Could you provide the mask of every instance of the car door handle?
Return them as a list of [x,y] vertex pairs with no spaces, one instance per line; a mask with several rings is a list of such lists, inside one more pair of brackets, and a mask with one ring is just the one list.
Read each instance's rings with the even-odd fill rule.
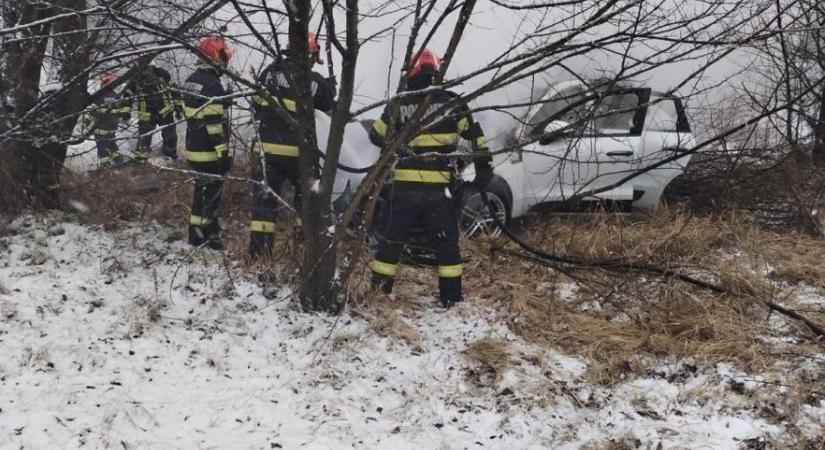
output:
[[606,153],[607,156],[614,157],[632,157],[634,153],[633,151],[611,151]]

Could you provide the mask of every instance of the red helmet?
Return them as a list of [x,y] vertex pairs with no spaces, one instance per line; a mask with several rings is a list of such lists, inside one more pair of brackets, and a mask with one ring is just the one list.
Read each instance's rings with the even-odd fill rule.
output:
[[115,80],[116,77],[114,73],[110,72],[107,71],[100,74],[99,77],[101,84],[105,85],[110,83]]
[[312,32],[308,32],[307,39],[308,37],[308,48],[310,54],[316,55],[320,53],[320,46],[316,34]]
[[208,58],[217,63],[224,65],[228,64],[232,55],[232,51],[221,36],[215,35],[203,37],[199,44],[199,48],[203,54],[205,54]]
[[[307,32],[307,45],[310,55],[318,55],[320,52],[320,46],[316,34],[313,32]],[[291,48],[291,44],[288,44],[287,49]]]
[[412,58],[411,67],[408,72],[408,77],[412,77],[420,73],[425,67],[429,67],[431,70],[436,71],[440,68],[441,60],[437,54],[426,48]]

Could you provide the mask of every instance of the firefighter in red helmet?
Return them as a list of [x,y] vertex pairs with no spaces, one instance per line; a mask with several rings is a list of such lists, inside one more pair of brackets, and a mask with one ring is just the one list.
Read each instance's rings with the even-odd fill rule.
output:
[[[90,113],[86,117],[92,127],[96,143],[99,167],[101,168],[122,162],[122,157],[118,152],[118,146],[116,142],[116,134],[118,127],[119,115],[128,110],[128,106],[124,106],[113,89],[104,96],[97,99]],[[105,86],[115,80],[117,76],[112,72],[103,72],[99,77],[101,87]]]
[[[290,47],[283,58],[279,58],[263,70],[257,80],[269,95],[265,98],[255,94],[252,99],[259,132],[259,140],[252,145],[253,175],[258,180],[265,181],[269,188],[256,184],[252,187],[252,219],[250,225],[250,255],[254,258],[268,256],[271,250],[275,231],[275,222],[279,206],[277,200],[269,191],[279,192],[284,182],[288,180],[296,190],[295,201],[296,207],[300,205],[299,165],[298,137],[280,113],[284,112],[291,115],[295,113],[297,97],[286,73],[292,51]],[[334,108],[336,91],[334,82],[325,78],[317,72],[311,72],[311,86],[313,107],[318,110],[328,112]],[[316,35],[310,32],[308,36],[308,48],[311,65],[320,63],[320,47]],[[263,157],[263,168],[260,164]]]
[[[223,85],[220,77],[231,59],[232,51],[222,37],[213,35],[202,38],[199,44],[200,55],[202,60],[198,67],[186,80],[182,87],[187,127],[185,154],[189,165],[193,170],[211,175],[227,175],[230,168],[230,157],[228,149],[230,132],[229,127],[229,107],[231,103],[228,97],[228,92]],[[193,202],[189,219],[189,244],[197,246],[206,245],[214,249],[222,249],[222,244],[219,234],[220,229],[217,214],[220,205],[223,182],[220,178],[204,176],[195,178]]]
[[[430,118],[428,123],[420,123],[421,131],[398,150],[399,160],[394,171],[390,197],[384,214],[383,235],[372,264],[372,286],[389,294],[392,290],[399,256],[412,223],[424,223],[435,237],[441,305],[449,307],[462,300],[462,267],[458,244],[458,209],[453,198],[457,193],[453,189],[458,162],[448,156],[456,153],[459,138],[469,141],[474,151],[481,153],[473,157],[476,173],[474,184],[482,190],[492,178],[491,160],[483,131],[474,120],[465,103],[455,102],[459,105]],[[460,96],[444,89],[419,93],[411,92],[398,100],[398,105],[387,105],[380,119],[374,122],[370,134],[371,142],[383,147],[388,136],[411,121],[419,107],[429,97],[430,102],[422,119],[432,116],[449,102],[455,101]],[[434,76],[440,69],[441,61],[434,52],[425,49],[413,57],[406,75],[406,91],[419,91],[432,86]]]

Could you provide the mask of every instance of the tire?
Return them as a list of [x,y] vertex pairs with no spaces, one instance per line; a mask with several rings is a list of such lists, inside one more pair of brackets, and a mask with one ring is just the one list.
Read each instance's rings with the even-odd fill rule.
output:
[[[502,231],[496,224],[485,203],[480,192],[475,187],[465,191],[462,205],[462,211],[459,220],[459,227],[462,233],[469,237],[484,235],[495,237],[500,235]],[[486,188],[487,198],[500,222],[506,226],[510,223],[511,217],[510,193],[506,183],[502,179],[495,177]]]

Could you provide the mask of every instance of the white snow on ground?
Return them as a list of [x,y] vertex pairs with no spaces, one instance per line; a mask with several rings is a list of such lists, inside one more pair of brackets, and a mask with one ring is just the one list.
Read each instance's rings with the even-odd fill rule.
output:
[[[573,449],[627,439],[631,444],[653,448],[738,448],[744,440],[782,431],[754,415],[744,398],[731,392],[716,373],[692,373],[679,362],[662,368],[660,373],[607,388],[586,382],[586,361],[529,346],[492,319],[496,315],[468,303],[449,311],[423,305],[419,315],[405,318],[424,336],[419,349],[375,334],[361,315],[345,314],[338,318],[301,313],[290,307],[288,287],[263,290],[252,276],[211,250],[195,250],[168,238],[173,231],[156,226],[110,231],[61,219],[28,216],[12,222],[10,235],[0,239],[0,448],[70,449],[75,448],[201,448],[234,449],[283,448],[329,449],[346,447],[383,449],[542,448]],[[517,366],[498,377],[486,376],[459,352],[483,336],[508,340]],[[806,408],[812,427],[821,426],[824,406]]]

